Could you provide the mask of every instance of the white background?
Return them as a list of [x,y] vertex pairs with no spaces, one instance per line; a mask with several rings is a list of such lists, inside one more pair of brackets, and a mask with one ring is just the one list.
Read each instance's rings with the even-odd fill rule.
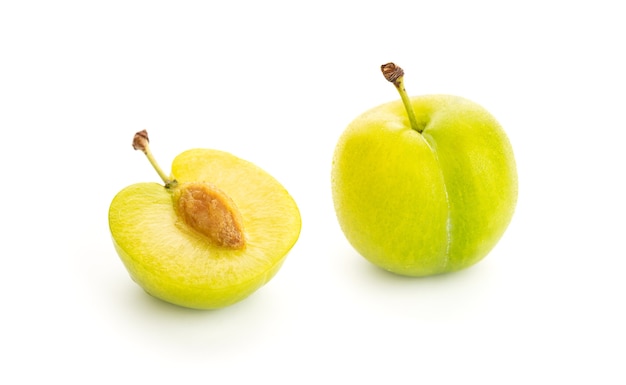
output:
[[[625,235],[624,141],[626,100],[625,15],[618,1],[417,1],[343,2],[339,0],[306,2],[268,1],[102,1],[4,1],[0,7],[0,138],[2,243],[0,349],[3,356],[0,383],[250,383],[300,384],[304,383],[543,384],[567,383],[622,384],[626,382]],[[411,280],[377,270],[352,250],[335,221],[330,192],[330,168],[333,148],[344,127],[362,111],[398,97],[394,88],[383,79],[378,67],[391,60],[404,67],[409,94],[451,93],[478,101],[499,119],[512,141],[518,163],[520,190],[516,214],[504,237],[490,255],[476,266],[456,274]],[[176,154],[192,147],[218,148],[255,162],[279,179],[298,202],[304,221],[301,236],[277,277],[246,300],[221,311],[192,311],[165,304],[144,294],[129,278],[111,243],[107,220],[108,205],[119,189],[139,181],[160,181],[143,156],[130,148],[133,133],[145,127],[150,132],[152,149],[166,170]]]

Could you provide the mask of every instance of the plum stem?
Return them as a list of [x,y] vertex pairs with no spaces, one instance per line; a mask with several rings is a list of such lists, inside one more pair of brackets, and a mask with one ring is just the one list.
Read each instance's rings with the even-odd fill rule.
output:
[[386,80],[394,84],[399,93],[406,110],[412,130],[413,129],[419,133],[422,133],[423,129],[418,123],[409,97],[404,86],[404,72],[402,68],[391,62],[382,65],[381,70]]
[[150,163],[168,188],[172,186],[176,181],[169,178],[161,168],[156,161],[150,149],[149,143],[149,139],[148,134],[146,130],[143,130],[136,133],[133,140],[133,148],[136,150],[141,150],[146,156]]

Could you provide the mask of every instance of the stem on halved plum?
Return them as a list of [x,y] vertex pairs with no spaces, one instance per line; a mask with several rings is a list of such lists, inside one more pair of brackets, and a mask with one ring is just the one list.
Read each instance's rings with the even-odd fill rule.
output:
[[414,111],[407,93],[404,86],[404,72],[402,68],[391,62],[382,65],[381,70],[385,78],[395,86],[399,93],[406,110],[412,130],[413,129],[421,134],[424,128],[420,126],[417,122]]
[[156,171],[165,184],[165,187],[168,188],[172,187],[176,185],[176,181],[169,178],[161,168],[156,161],[150,149],[149,143],[149,139],[148,134],[146,130],[143,130],[136,133],[133,140],[133,148],[136,150],[141,150],[146,156],[150,163]]

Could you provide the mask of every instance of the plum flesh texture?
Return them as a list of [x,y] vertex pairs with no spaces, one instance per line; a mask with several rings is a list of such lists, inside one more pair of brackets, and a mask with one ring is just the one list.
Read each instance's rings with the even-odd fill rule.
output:
[[129,186],[118,193],[111,204],[109,212],[110,228],[116,250],[132,278],[149,294],[171,303],[190,308],[205,309],[221,308],[235,303],[247,297],[270,280],[277,272],[299,236],[301,225],[300,213],[294,200],[280,183],[256,165],[225,152],[206,149],[193,149],[178,155],[172,164],[172,178],[179,182],[207,182],[216,185],[232,199],[241,213],[246,240],[246,246],[240,250],[217,246],[189,227],[176,212],[172,199],[173,191],[157,183],[140,183]]

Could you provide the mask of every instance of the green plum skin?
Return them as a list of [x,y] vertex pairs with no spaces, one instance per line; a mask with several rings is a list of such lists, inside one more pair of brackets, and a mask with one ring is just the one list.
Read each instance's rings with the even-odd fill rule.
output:
[[475,264],[487,255],[498,242],[511,221],[517,201],[518,183],[515,159],[509,139],[496,119],[480,105],[461,97],[448,95],[427,95],[410,98],[421,133],[412,129],[403,103],[399,100],[373,108],[355,119],[342,134],[335,149],[331,173],[333,201],[340,226],[350,244],[365,258],[375,265],[397,274],[411,276],[427,276],[460,270]]

